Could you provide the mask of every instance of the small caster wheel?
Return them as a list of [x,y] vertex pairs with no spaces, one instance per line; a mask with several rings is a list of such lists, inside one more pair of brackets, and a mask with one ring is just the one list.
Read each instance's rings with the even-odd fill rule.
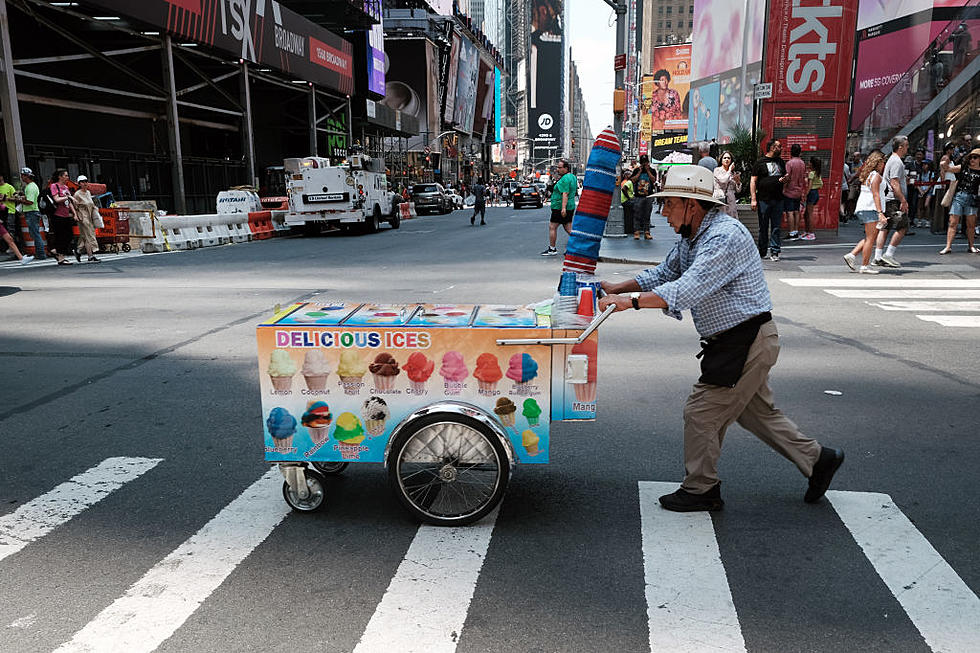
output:
[[325,479],[320,474],[309,469],[305,469],[305,475],[306,483],[309,490],[310,494],[306,499],[300,499],[290,488],[288,482],[283,482],[283,496],[288,505],[295,511],[305,513],[310,513],[320,510],[323,506],[325,502]]
[[336,475],[341,473],[350,464],[346,462],[332,461],[330,462],[313,462],[312,464],[321,474],[328,475]]
[[122,251],[125,252],[130,252],[131,250],[131,245],[128,243],[126,243],[122,245]]

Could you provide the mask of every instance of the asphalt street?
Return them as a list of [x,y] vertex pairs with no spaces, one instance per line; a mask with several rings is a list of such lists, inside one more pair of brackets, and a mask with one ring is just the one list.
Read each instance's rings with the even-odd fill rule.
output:
[[[976,651],[980,635],[980,537],[977,321],[980,317],[980,256],[960,253],[940,258],[930,246],[899,249],[902,270],[872,276],[851,274],[839,260],[846,246],[818,242],[785,249],[781,261],[764,263],[783,349],[771,377],[778,404],[804,432],[848,454],[826,500],[803,504],[806,481],[794,467],[737,425],[729,430],[721,462],[723,512],[680,516],[659,509],[656,496],[682,479],[682,408],[698,372],[698,339],[688,315],[680,323],[655,311],[616,313],[600,329],[597,421],[551,424],[551,463],[517,466],[498,512],[466,529],[420,528],[389,493],[382,465],[353,465],[329,481],[327,507],[316,514],[291,513],[281,497],[281,477],[264,462],[255,327],[276,306],[307,299],[368,302],[533,303],[552,296],[561,258],[538,256],[546,244],[548,210],[490,208],[487,226],[470,226],[467,211],[417,218],[374,235],[295,237],[150,256],[105,254],[100,265],[0,267],[0,651],[278,651],[639,652],[643,651],[872,652]],[[622,279],[639,271],[640,265],[600,263],[600,277]],[[675,238],[660,218],[655,240]]]

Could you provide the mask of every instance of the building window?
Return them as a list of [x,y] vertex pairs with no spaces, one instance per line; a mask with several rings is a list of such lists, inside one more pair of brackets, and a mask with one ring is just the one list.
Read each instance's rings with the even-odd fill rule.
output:
[[659,5],[661,6],[658,6],[658,14],[663,15],[664,11],[664,9],[663,5]]
[[671,29],[672,27],[672,21],[668,20],[667,22],[666,20],[666,27],[667,29]]
[[673,8],[672,6],[668,6],[666,9],[666,11],[667,15],[671,15],[673,10]]
[[663,27],[663,21],[658,21],[657,26],[658,29],[662,29]]
[[658,34],[657,40],[657,44],[663,44],[663,36],[659,35]]
[[692,5],[690,6],[689,7],[689,14],[693,15],[694,11],[694,6]]

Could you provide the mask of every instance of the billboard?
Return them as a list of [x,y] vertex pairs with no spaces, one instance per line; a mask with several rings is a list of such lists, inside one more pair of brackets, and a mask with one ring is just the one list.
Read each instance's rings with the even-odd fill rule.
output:
[[858,4],[856,0],[770,0],[770,39],[764,64],[764,79],[773,84],[773,99],[762,102],[762,129],[771,136],[782,139],[784,143],[805,143],[810,153],[822,160],[825,179],[820,201],[815,208],[813,224],[818,229],[836,228],[847,132],[852,58]]
[[499,142],[503,140],[502,111],[502,90],[503,82],[501,69],[494,67],[494,131],[494,141]]
[[480,58],[476,47],[469,39],[461,38],[458,54],[458,71],[456,85],[455,103],[452,122],[458,130],[465,132],[472,132],[475,114]]
[[445,92],[445,97],[443,111],[443,122],[447,124],[452,124],[454,115],[458,69],[458,59],[460,44],[460,35],[454,34],[452,38],[452,42],[448,64],[448,69],[446,77]]
[[483,140],[485,139],[486,131],[491,115],[493,104],[493,66],[480,58],[474,118],[472,131]]
[[396,111],[413,116],[418,120],[420,136],[408,139],[406,150],[420,150],[431,142],[439,132],[439,118],[437,88],[434,80],[438,80],[438,52],[429,40],[387,40],[385,44],[389,63],[386,82],[385,97],[381,103]]
[[530,92],[528,137],[533,139],[533,159],[544,160],[557,156],[561,149],[563,106],[564,51],[563,0],[531,0],[531,45],[529,61],[530,71]]
[[716,81],[696,88],[690,93],[690,123],[691,129],[689,133],[690,139],[694,141],[706,141],[718,138],[719,116],[720,82]]
[[212,0],[93,0],[92,4],[162,29],[175,36],[224,51],[235,57],[276,69],[345,94],[354,93],[353,50],[349,42],[288,9],[275,0],[257,0],[236,3]]
[[503,142],[502,140],[503,152],[502,159],[505,164],[515,164],[517,160],[517,130],[513,127],[504,127],[502,130]]
[[749,20],[748,49],[746,55],[746,63],[761,61],[764,37],[766,0],[749,0],[747,15],[743,0],[694,0],[694,11],[692,79],[700,80],[741,66],[744,20]]
[[[851,120],[851,128],[857,130],[863,127],[864,122],[874,110],[877,115],[875,123],[892,124],[911,118],[914,106],[922,105],[935,95],[966,54],[957,51],[963,48],[961,40],[948,38],[957,27],[965,0],[929,0],[927,8],[920,10],[922,4],[906,5],[906,10],[916,9],[916,13],[887,17],[881,11],[872,15],[876,18],[886,18],[887,22],[870,23],[858,31]],[[918,66],[920,58],[936,38],[940,39],[939,59],[943,65],[942,71],[936,71],[929,65]],[[967,20],[966,50],[980,39],[980,20]],[[904,84],[900,92],[891,93],[898,83]],[[866,5],[862,3],[860,17]],[[910,70],[914,66],[920,70]]]
[[653,58],[653,87],[651,99],[651,130],[656,131],[686,131],[688,127],[688,117],[684,107],[687,103],[691,80],[692,48],[689,44],[654,47]]
[[380,23],[373,26],[367,33],[368,44],[366,49],[367,63],[367,85],[370,92],[383,96],[385,92],[385,69],[386,65],[384,49],[384,36],[383,25]]

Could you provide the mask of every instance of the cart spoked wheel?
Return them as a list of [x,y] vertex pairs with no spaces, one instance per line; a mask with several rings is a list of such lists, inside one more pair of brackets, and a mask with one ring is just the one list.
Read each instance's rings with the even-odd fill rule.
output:
[[475,522],[491,512],[502,500],[509,478],[509,461],[503,445],[495,434],[486,426],[466,416],[445,413],[429,415],[417,420],[400,433],[391,448],[388,466],[389,483],[403,505],[421,521],[440,526],[457,526]]
[[131,246],[129,243],[126,243],[122,244],[122,250],[123,252],[127,252],[131,251]]
[[317,511],[323,507],[325,503],[325,479],[318,473],[307,468],[305,474],[306,483],[310,493],[306,499],[300,499],[298,495],[292,491],[287,481],[283,483],[283,496],[288,505],[294,510],[298,512],[308,513]]
[[334,475],[339,474],[350,464],[346,462],[334,461],[328,462],[313,462],[312,464],[321,474],[328,475]]

